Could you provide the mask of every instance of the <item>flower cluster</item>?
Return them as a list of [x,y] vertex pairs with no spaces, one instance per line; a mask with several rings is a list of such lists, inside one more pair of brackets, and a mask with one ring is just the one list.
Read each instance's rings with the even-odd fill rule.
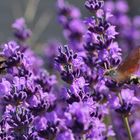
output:
[[[76,102],[81,104],[81,102],[85,104],[90,105],[91,111],[90,119],[88,119],[92,121],[92,124],[100,123],[102,130],[100,130],[94,126],[84,137],[87,139],[104,139],[110,136],[109,134],[114,135],[113,131],[106,126],[103,121],[105,117],[109,115],[108,112],[109,107],[113,111],[112,116],[117,112],[119,117],[121,116],[126,119],[136,108],[135,107],[139,104],[140,100],[134,95],[135,89],[131,87],[134,86],[129,82],[116,80],[118,79],[113,77],[117,74],[112,74],[112,70],[117,72],[117,67],[118,69],[122,62],[122,51],[117,42],[116,41],[116,36],[118,33],[115,28],[117,27],[112,24],[113,16],[108,9],[106,13],[103,9],[104,2],[97,0],[87,0],[85,3],[86,8],[93,14],[93,16],[85,19],[84,22],[86,30],[83,35],[83,43],[81,40],[82,47],[77,49],[73,48],[74,46],[69,45],[59,49],[59,54],[56,60],[58,67],[60,74],[61,72],[61,77],[68,85],[67,94],[66,98],[68,103],[73,105]],[[127,135],[125,128],[125,124],[124,126],[122,122],[122,128],[125,130],[123,135]],[[76,41],[73,37],[73,41],[71,38],[71,43]],[[98,132],[102,132],[102,136],[98,133]],[[100,120],[97,120],[93,117],[96,117]],[[104,135],[105,131],[108,132]],[[121,123],[121,117],[119,122]],[[60,20],[62,18],[59,16]],[[64,16],[67,18],[67,15]]]
[[24,41],[30,37],[31,36],[31,32],[26,26],[24,18],[20,18],[18,19],[12,24],[12,28],[15,30],[14,33],[17,38],[23,41]]
[[[119,139],[125,139],[126,136],[131,140],[132,135],[137,140],[139,140],[139,136],[137,130],[139,122],[139,104],[140,102],[138,94],[140,81],[138,77],[132,77],[129,74],[128,78],[122,81],[118,79],[120,73],[117,71],[123,63],[122,56],[122,50],[119,46],[115,36],[119,34],[116,30],[116,27],[111,20],[113,15],[109,11],[105,9],[103,0],[85,0],[85,7],[94,15],[83,20],[80,15],[80,11],[75,7],[62,0],[58,0],[57,3],[58,17],[59,21],[63,28],[65,37],[67,41],[67,45],[59,45],[59,42],[48,43],[45,52],[47,55],[45,62],[33,52],[25,42],[30,37],[31,33],[27,27],[23,18],[18,19],[13,23],[14,33],[17,41],[13,40],[3,44],[0,47],[0,70],[1,74],[0,81],[0,100],[1,106],[0,139],[5,140],[60,140],[105,140],[115,136]],[[116,9],[120,12],[125,12],[126,4],[122,9],[120,0]],[[55,72],[55,74],[50,74],[44,67],[44,65],[50,68],[51,73]],[[121,136],[118,130],[121,126],[122,131]],[[59,72],[60,76],[57,75],[55,68]],[[133,129],[129,131],[131,125]],[[135,116],[136,118],[135,122],[133,121]],[[110,122],[112,118],[114,122]],[[127,129],[124,128],[126,124]]]
[[64,29],[63,31],[64,35],[67,40],[69,45],[75,50],[81,50],[81,49],[83,45],[83,35],[85,32],[85,27],[83,21],[81,19],[81,14],[78,8],[75,7],[71,5],[66,2],[63,1],[65,0],[59,0],[57,4],[58,13],[58,17],[61,24]]
[[[15,41],[10,41],[2,45],[1,46],[1,59],[2,57],[1,66],[1,72],[3,73],[0,84],[1,90],[0,100],[2,105],[2,112],[1,128],[1,132],[0,139],[21,139],[25,140],[30,139],[36,140],[39,139],[39,134],[42,128],[41,122],[45,115],[49,114],[50,116],[53,111],[55,107],[55,96],[52,92],[53,86],[56,82],[56,78],[54,75],[50,75],[43,67],[43,62],[28,46],[23,43],[18,43]],[[15,34],[15,36],[19,41],[23,41],[23,35],[24,37],[24,42],[28,37],[26,33],[28,30],[25,25],[21,26],[21,22],[25,20],[22,19],[17,19],[13,25],[19,27],[17,31],[20,35],[20,37]],[[46,120],[48,119],[46,115]]]
[[129,8],[128,4],[126,0],[118,0],[115,2],[111,0],[107,0],[105,4],[105,10],[111,11],[111,12],[114,16],[110,19],[111,23],[117,26],[117,30],[119,31],[118,41],[120,45],[123,50],[124,54],[130,51],[139,45],[140,41],[140,17],[138,16],[133,17],[135,18],[131,18],[126,14],[129,12]]

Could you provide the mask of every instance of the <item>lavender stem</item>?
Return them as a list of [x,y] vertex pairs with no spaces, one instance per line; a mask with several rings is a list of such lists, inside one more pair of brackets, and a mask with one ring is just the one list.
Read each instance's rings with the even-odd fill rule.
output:
[[[129,140],[133,140],[133,138],[131,132],[130,125],[129,124],[128,117],[126,116],[121,116],[123,117],[123,121],[126,128],[128,134]],[[121,103],[122,104],[123,104],[123,100],[121,95],[119,91],[118,96]]]

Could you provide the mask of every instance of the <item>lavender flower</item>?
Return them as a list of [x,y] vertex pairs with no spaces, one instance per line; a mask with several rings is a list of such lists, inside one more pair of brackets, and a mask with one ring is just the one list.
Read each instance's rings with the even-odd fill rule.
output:
[[31,35],[31,31],[28,29],[27,29],[24,18],[20,18],[18,19],[12,24],[12,28],[15,30],[14,35],[15,33],[15,38],[16,36],[19,40],[24,41],[30,37]]
[[117,112],[122,113],[124,115],[129,115],[129,113],[130,113],[133,106],[137,104],[139,104],[140,100],[134,96],[134,91],[127,89],[122,89],[121,93],[122,99],[122,104],[119,98],[117,97],[113,102],[113,106]]
[[[116,25],[120,24],[124,26],[130,23],[129,27],[133,27],[125,15],[128,10],[127,5],[125,1],[117,1],[115,6],[111,1],[107,3],[113,10],[114,6],[116,11],[120,12],[119,19],[120,20],[115,26],[112,22],[116,20],[109,11],[104,10],[104,0],[85,0],[85,6],[90,12],[94,13],[94,16],[82,20],[80,12],[77,8],[62,0],[58,0],[57,5],[59,23],[63,26],[63,32],[68,44],[59,46],[59,43],[49,44],[49,48],[46,49],[46,60],[51,62],[45,62],[32,51],[24,41],[30,37],[30,31],[27,27],[23,18],[17,19],[12,26],[15,30],[15,35],[19,41],[10,41],[1,45],[0,56],[1,54],[0,71],[4,73],[0,78],[0,89],[1,93],[0,98],[1,109],[0,135],[0,139],[11,140],[19,139],[24,140],[55,140],[53,139],[60,140],[80,140],[84,139],[95,140],[105,140],[115,136],[118,139],[132,139],[132,136],[139,140],[139,136],[137,131],[139,122],[139,102],[140,102],[138,93],[139,89],[139,77],[130,77],[130,81],[119,82],[114,78],[118,68],[122,63],[122,51],[119,44],[116,40],[116,35],[119,36]],[[56,72],[55,67],[60,74],[61,80],[60,80],[58,75],[50,75],[48,71],[42,67],[44,63],[47,67],[51,66],[51,73]],[[139,28],[139,17],[136,17],[133,22],[135,29]],[[121,135],[117,132],[119,127],[122,127]],[[133,33],[134,37],[136,37],[138,33],[136,29]],[[128,30],[122,31],[120,36],[127,33]],[[53,49],[55,49],[52,53],[48,52]],[[110,115],[113,121],[111,125]],[[125,124],[128,125],[125,130]],[[125,22],[121,20],[125,18]],[[133,130],[129,130],[131,126]],[[58,52],[56,49],[58,46]],[[134,122],[133,118],[136,118]]]
[[126,0],[119,0],[115,2],[111,1],[113,0],[109,0],[105,2],[105,9],[110,11],[114,14],[113,15],[110,20],[114,25],[117,25],[117,28],[119,32],[118,41],[120,45],[120,46],[123,50],[124,54],[126,53],[127,55],[127,52],[134,48],[138,45],[139,45],[139,29],[140,29],[135,23],[135,19],[136,19],[138,23],[139,18],[137,18],[138,16],[135,17],[131,19],[127,14],[129,12],[129,8],[128,4]]
[[85,2],[85,6],[91,11],[94,11],[102,8],[104,3],[104,1],[102,0],[88,0]]
[[[65,2],[63,1],[65,0],[58,0],[58,5],[57,3],[58,9],[59,20],[62,25],[64,29],[64,35],[67,40],[68,40],[68,44],[75,50],[80,50],[84,47],[82,45],[83,43],[83,35],[85,32],[85,27],[81,19],[80,18],[81,14],[80,16],[80,10],[75,7]],[[74,46],[76,47],[73,47]]]
[[11,130],[10,134],[13,138],[18,139],[24,139],[29,132],[31,128],[32,116],[25,108],[16,108],[18,109],[8,112],[8,113],[6,117],[6,121],[9,126],[10,131]]

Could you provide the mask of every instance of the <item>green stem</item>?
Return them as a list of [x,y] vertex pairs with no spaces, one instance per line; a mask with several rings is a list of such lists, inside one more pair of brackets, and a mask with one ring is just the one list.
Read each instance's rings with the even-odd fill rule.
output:
[[133,138],[131,132],[130,125],[129,124],[128,117],[123,117],[123,119],[125,126],[126,127],[129,139],[129,140],[133,140]]
[[28,0],[27,6],[25,11],[24,16],[27,22],[31,23],[33,21],[36,14],[37,10],[40,0]]
[[37,24],[36,22],[34,29],[33,30],[34,35],[33,33],[31,40],[30,38],[30,43],[32,43],[34,45],[38,40],[41,35],[49,23],[51,19],[52,16],[50,15],[46,16],[46,12],[44,12],[40,17],[38,20]]
[[[133,137],[132,136],[130,127],[128,117],[126,116],[122,116],[124,124],[126,128],[128,135],[129,140],[133,140]],[[121,104],[123,104],[122,96],[121,95],[119,91],[118,96]]]

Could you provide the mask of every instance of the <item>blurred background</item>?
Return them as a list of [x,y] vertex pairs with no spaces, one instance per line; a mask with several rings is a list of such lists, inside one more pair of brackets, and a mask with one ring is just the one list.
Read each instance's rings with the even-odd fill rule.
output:
[[[51,39],[55,39],[55,38],[61,41],[63,40],[61,28],[59,24],[58,23],[56,13],[56,0],[8,0],[1,0],[0,7],[0,43],[4,42],[11,39],[12,35],[12,32],[11,25],[15,19],[21,17],[25,17],[27,22],[28,27],[33,31],[33,40],[34,44],[37,42],[41,43]],[[128,0],[129,6],[130,6],[129,15],[133,17],[135,15],[140,15],[140,10],[139,6],[140,4],[140,0]],[[79,7],[83,15],[84,16],[88,16],[89,12],[85,9],[84,4],[84,0],[66,0],[69,2]]]

